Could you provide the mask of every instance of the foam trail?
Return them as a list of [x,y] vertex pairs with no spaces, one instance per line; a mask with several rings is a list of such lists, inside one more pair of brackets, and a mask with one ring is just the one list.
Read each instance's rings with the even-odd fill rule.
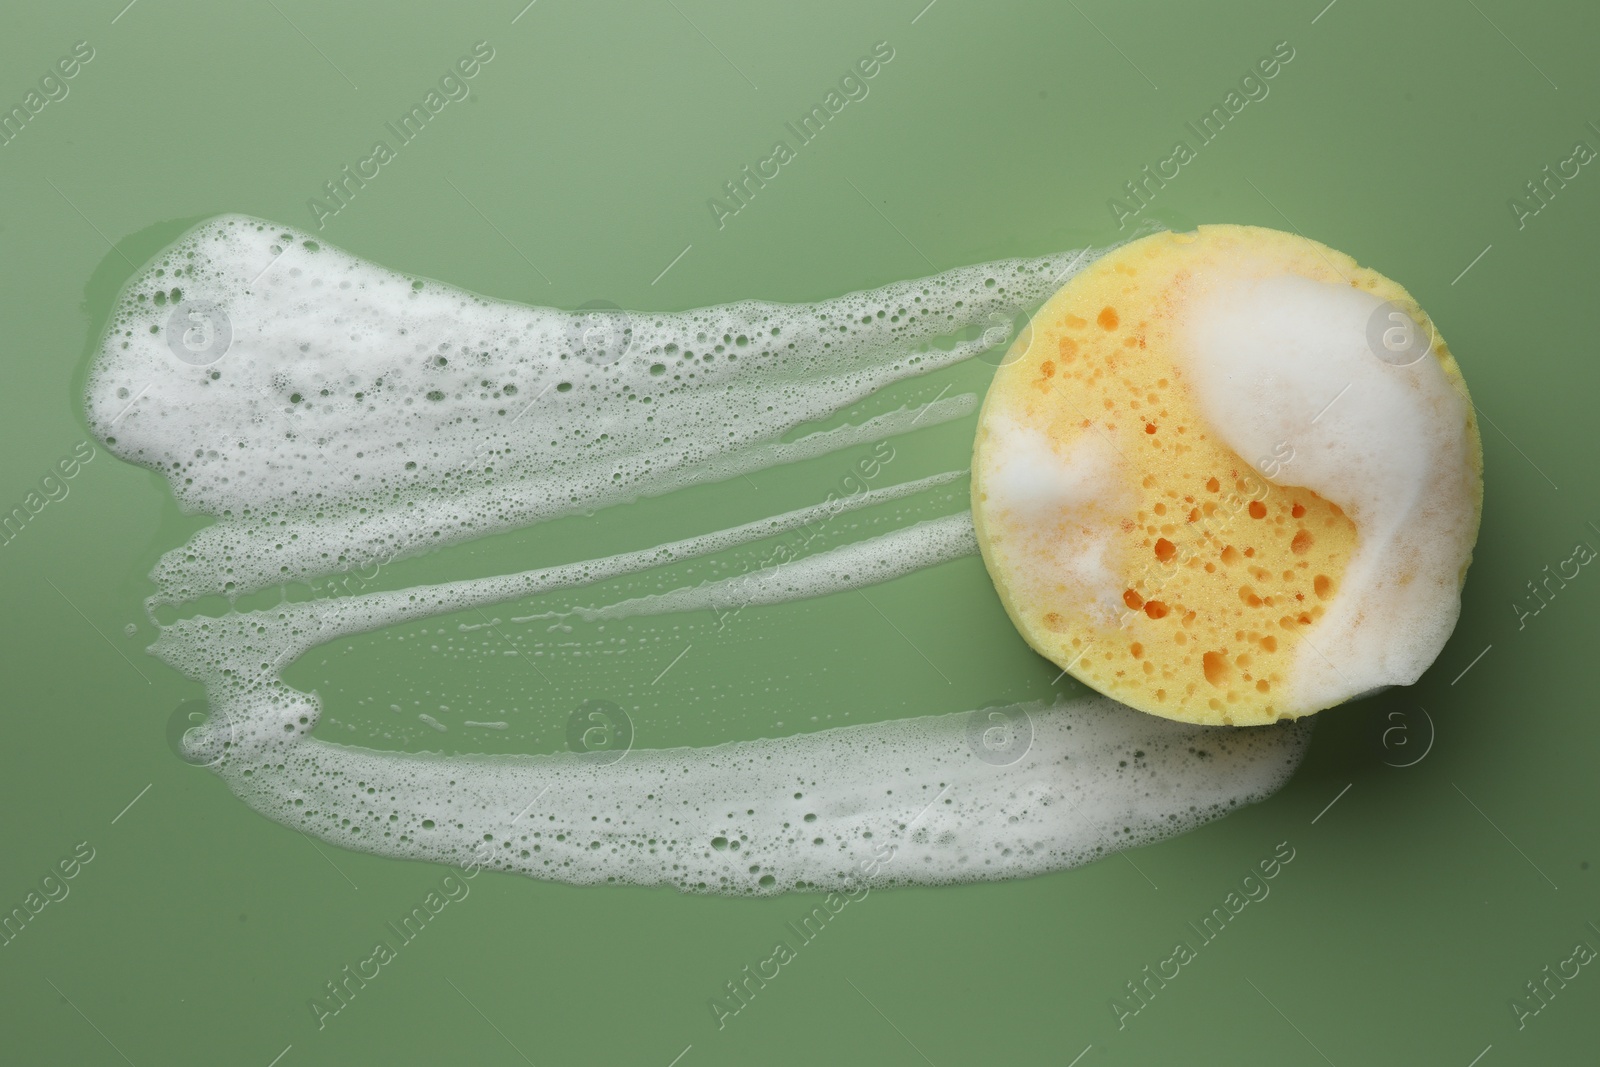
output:
[[[271,531],[270,547],[255,532],[227,522],[198,530],[183,547],[164,553],[152,576],[164,591],[154,602],[175,602],[211,590],[207,583],[196,578],[196,560],[229,559],[227,592],[237,595],[303,574],[330,569],[325,545],[347,545],[337,568],[363,567],[402,557],[430,539],[389,541],[371,535],[375,523],[395,521],[392,511],[377,515],[356,513],[282,522]],[[909,431],[914,425],[927,427],[965,416],[976,409],[976,396],[961,393],[920,407],[903,409],[785,442],[755,447],[661,480],[639,493],[600,494],[589,503],[597,505],[618,503],[639,496],[655,496],[701,481],[721,480],[811,458]],[[442,499],[408,500],[403,520],[440,532],[438,540],[452,540],[446,532],[468,529],[484,532],[517,527],[528,516],[516,504],[524,484],[488,487]],[[489,525],[476,525],[474,517],[485,514],[503,515],[503,521]],[[293,564],[278,546],[300,546]]]
[[[1036,704],[887,722],[703,748],[505,758],[404,757],[310,740],[237,748],[225,777],[244,801],[275,820],[339,845],[380,854],[460,865],[490,841],[498,868],[574,884],[670,885],[685,891],[750,894],[874,885],[935,884],[1018,877],[1073,866],[1187,830],[1275,792],[1293,772],[1311,730],[1303,723],[1244,731],[1194,727],[1143,715],[1101,697],[1052,706]],[[887,852],[893,859],[865,874],[862,863]]]
[[[398,624],[599,582],[742,545],[830,520],[837,515],[905,498],[960,479],[966,471],[951,471],[830,501],[737,526],[641,550],[509,574],[323,600],[282,604],[274,608],[231,614],[220,619],[202,615],[178,620],[164,628],[154,647],[168,663],[201,678],[214,657],[215,634],[221,627],[238,625],[266,636],[262,650],[273,649],[272,664],[279,668],[311,648],[326,641]],[[913,542],[901,531],[847,547],[867,565],[859,585],[888,579],[894,566],[888,555],[899,555]],[[939,561],[931,553],[965,547],[955,555],[975,552],[969,512],[956,517],[954,532],[919,537],[929,543],[921,552],[931,563]]]
[[[213,717],[183,738],[192,759],[209,762],[239,796],[267,816],[342,846],[398,857],[459,863],[491,841],[498,868],[576,884],[671,885],[686,891],[755,894],[867,884],[930,884],[1025,876],[1091,861],[1111,851],[1179,833],[1275,792],[1292,773],[1310,736],[1310,723],[1240,730],[1188,726],[1136,712],[1099,697],[1048,708],[1039,704],[890,722],[697,749],[648,750],[547,756],[439,758],[332,745],[311,736],[321,714],[319,697],[287,687],[277,673],[289,656],[346,633],[462,608],[467,589],[481,595],[511,589],[504,577],[178,622],[165,628],[155,650],[206,685]],[[909,540],[970,548],[970,517],[963,513],[805,559],[795,567],[847,553],[884,563],[902,554]],[[823,593],[840,571],[823,565],[765,585],[766,600]],[[617,569],[601,561],[573,565],[559,576],[574,583]],[[865,575],[835,588],[858,587],[877,573],[869,560]],[[871,856],[881,861],[869,876],[861,864]]]
[[[829,417],[890,384],[958,362],[1006,340],[1008,317],[1041,300],[1092,256],[1054,256],[969,267],[804,306],[748,301],[684,313],[566,312],[489,300],[461,289],[388,271],[294,231],[242,216],[223,216],[194,228],[129,283],[89,375],[86,414],[111,451],[167,475],[182,506],[223,517],[163,560],[157,571],[158,599],[171,601],[223,592],[231,595],[746,471],[752,463],[789,461],[918,425],[919,413],[895,413],[861,427],[782,445],[786,433]],[[945,400],[929,415],[952,418],[974,400]],[[984,327],[983,337],[959,341],[960,331]]]
[[587,621],[605,621],[647,615],[705,610],[723,614],[751,606],[769,605],[841,592],[887,581],[925,568],[977,553],[978,549],[970,511],[924,522],[890,533],[724,579],[627,600],[597,608],[574,608],[571,613]]

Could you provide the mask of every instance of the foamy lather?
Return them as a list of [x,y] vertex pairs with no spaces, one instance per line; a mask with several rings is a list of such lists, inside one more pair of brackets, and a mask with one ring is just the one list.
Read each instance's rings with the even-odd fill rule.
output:
[[[1066,273],[1071,257],[1002,261],[799,307],[752,301],[679,313],[572,313],[503,302],[386,270],[284,228],[237,215],[198,226],[129,284],[89,380],[87,408],[91,425],[117,455],[165,473],[183,507],[227,517],[163,559],[154,573],[162,597],[176,601],[224,589],[236,594],[362,562],[826,452],[970,413],[976,398],[963,395],[784,444],[783,433],[837,411],[895,381],[959,361],[994,344],[992,336],[938,351],[930,342],[1042,301]],[[174,357],[168,334],[173,289],[186,304],[224,308],[233,338],[227,355],[213,366],[193,367]],[[249,535],[249,555],[233,551]]]
[[[898,381],[974,355],[1003,337],[932,348],[932,340],[1037,303],[1086,255],[976,266],[813,305],[745,304],[620,320],[513,305],[393,273],[265,222],[229,215],[196,228],[130,281],[88,380],[88,417],[111,449],[167,475],[182,505],[226,516],[157,565],[158,601],[245,590],[335,570],[354,560],[458,541],[561,514],[830,451],[971,411],[968,396],[782,444],[781,435]],[[1013,709],[1011,729],[1032,737],[1025,754],[995,757],[963,713],[695,749],[637,750],[613,763],[604,754],[450,759],[348,748],[313,738],[319,700],[284,684],[277,673],[299,653],[340,636],[591,582],[757,539],[839,509],[865,506],[950,480],[949,474],[645,551],[509,575],[179,621],[165,627],[153,651],[206,686],[213,716],[184,740],[251,805],[274,819],[348,848],[459,864],[488,839],[502,868],[574,883],[670,884],[686,890],[756,893],[861,882],[858,861],[893,843],[897,858],[865,881],[894,884],[1014,877],[1089,861],[1108,850],[1173,834],[1275,791],[1296,766],[1309,732],[1303,725],[1232,733],[1165,722],[1099,699]],[[725,585],[757,603],[796,599],[879,580],[973,550],[966,518],[924,522]],[[165,332],[173,299],[224,313],[233,347],[215,366],[195,367],[175,357]],[[683,590],[616,613],[703,606],[705,595]]]
[[1289,706],[1318,709],[1388,685],[1412,685],[1435,660],[1459,617],[1461,581],[1477,534],[1480,485],[1468,403],[1432,356],[1396,368],[1374,357],[1367,332],[1374,313],[1385,305],[1379,297],[1353,287],[1260,269],[1258,275],[1219,279],[1195,287],[1181,329],[1189,349],[1186,369],[1211,428],[1238,456],[1271,456],[1287,441],[1296,449],[1284,477],[1339,504],[1359,526],[1361,536],[1326,616],[1301,640],[1285,700]]

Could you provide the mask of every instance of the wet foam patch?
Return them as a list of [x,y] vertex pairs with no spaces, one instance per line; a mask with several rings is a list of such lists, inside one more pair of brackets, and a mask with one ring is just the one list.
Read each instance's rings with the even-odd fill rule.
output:
[[1287,706],[1319,709],[1382,686],[1414,684],[1442,648],[1459,616],[1461,583],[1477,534],[1481,482],[1471,407],[1434,352],[1401,365],[1375,357],[1368,327],[1390,305],[1391,295],[1356,288],[1342,278],[1300,276],[1263,264],[1195,287],[1181,325],[1187,368],[1203,413],[1219,438],[1241,456],[1270,456],[1293,450],[1282,477],[1338,505],[1357,526],[1356,546],[1323,617],[1303,635],[1286,696]]
[[685,312],[561,311],[491,300],[455,287],[390,271],[286,228],[241,216],[225,216],[198,226],[137,275],[120,300],[90,375],[86,407],[92,427],[117,455],[163,474],[183,507],[222,518],[161,561],[156,573],[162,597],[176,601],[218,592],[239,593],[499,530],[817,455],[968,414],[976,398],[947,396],[925,410],[884,413],[870,422],[785,442],[788,431],[833,414],[889,384],[955,363],[993,345],[994,337],[952,341],[963,328],[991,330],[1049,293],[1076,262],[1067,255],[985,264],[804,306],[748,301]]

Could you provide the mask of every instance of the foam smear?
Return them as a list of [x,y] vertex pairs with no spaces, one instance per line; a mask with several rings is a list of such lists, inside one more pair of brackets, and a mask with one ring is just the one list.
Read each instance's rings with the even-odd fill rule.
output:
[[597,608],[578,608],[572,613],[586,621],[602,621],[675,612],[709,611],[720,612],[820,596],[876,584],[954,559],[978,553],[978,548],[970,511],[926,521],[872,539],[843,546],[728,578],[627,600]]
[[[275,820],[346,847],[392,856],[458,864],[490,841],[498,868],[576,884],[670,885],[686,891],[757,894],[861,885],[930,884],[1017,877],[1073,866],[1192,828],[1273,793],[1294,771],[1311,733],[1308,720],[1246,731],[1191,726],[1142,714],[1103,698],[1004,707],[710,747],[522,757],[444,757],[383,752],[331,744],[311,736],[321,714],[319,697],[286,686],[278,673],[295,655],[342,636],[616,575],[750,536],[725,531],[656,550],[513,575],[179,621],[165,627],[154,649],[163,659],[206,684],[212,714],[183,738],[191,759],[209,763],[248,804]],[[963,512],[779,566],[738,592],[755,602],[778,603],[869,583],[901,566],[908,553],[970,548],[970,516]],[[674,604],[632,604],[628,613],[704,607],[697,595]],[[841,550],[862,574],[854,586],[839,582]],[[893,848],[897,862],[865,872],[862,861]]]
[[1358,525],[1359,541],[1326,614],[1308,634],[1296,653],[1292,703],[1319,708],[1380,686],[1413,684],[1435,659],[1459,617],[1461,575],[1476,536],[1476,469],[1467,403],[1431,356],[1400,367],[1373,357],[1367,326],[1383,301],[1369,292],[1292,275],[1279,275],[1215,281],[1193,298],[1184,325],[1190,356],[1188,366],[1203,412],[1219,437],[1241,457],[1271,456],[1286,441],[1295,451],[1280,480],[1310,488],[1343,508]]
[[[1309,727],[1292,725],[1226,733],[1159,720],[1099,698],[1050,707],[1035,704],[994,710],[979,725],[1005,735],[996,748],[1031,737],[1025,755],[1005,766],[974,756],[972,714],[931,716],[697,749],[635,751],[612,763],[599,753],[489,760],[405,758],[308,739],[277,754],[285,765],[273,774],[234,781],[238,794],[267,815],[346,847],[461,865],[485,840],[494,844],[499,867],[565,883],[672,885],[682,890],[756,894],[791,888],[837,889],[866,884],[932,884],[1016,877],[1073,866],[1186,830],[1274,792],[1291,774]],[[867,876],[861,864],[887,847],[895,859]]]
[[[155,603],[234,593],[795,460],[971,413],[970,395],[874,415],[792,440],[790,430],[833,416],[887,385],[967,357],[1006,338],[953,342],[950,335],[1038,303],[1090,256],[1003,261],[809,305],[745,303],[682,313],[584,315],[508,304],[386,270],[267,223],[232,215],[201,225],[143,269],[127,287],[88,381],[89,420],[111,449],[166,475],[182,505],[220,518],[158,564]],[[206,686],[212,716],[184,737],[185,750],[265,815],[339,845],[391,856],[461,863],[489,840],[500,868],[577,884],[622,883],[728,893],[1006,878],[1057,869],[1186,829],[1271,793],[1290,776],[1310,733],[1303,723],[1244,732],[1185,726],[1096,699],[928,717],[701,748],[541,756],[449,758],[338,746],[314,737],[321,699],[285,684],[280,673],[305,651],[342,636],[579,587],[735,547],[953,483],[956,470],[633,552],[504,575],[178,620],[164,626],[152,651]],[[971,517],[964,511],[807,554],[744,575],[586,610],[599,618],[787,602],[867,586],[973,552]],[[228,330],[226,357],[204,363],[171,342],[198,315]],[[859,863],[889,845],[896,858],[865,876]]]
[[[963,328],[983,327],[1041,301],[1090,256],[1001,261],[803,306],[750,301],[680,313],[566,312],[489,300],[464,290],[391,272],[291,231],[237,215],[205,222],[156,259],[125,291],[89,380],[86,406],[92,427],[116,454],[166,474],[181,505],[223,519],[162,559],[154,575],[162,598],[178,601],[219,590],[237,594],[363,562],[800,459],[968,414],[976,398],[947,397],[928,411],[903,411],[785,444],[785,433],[838,412],[888,384],[960,361],[1004,339],[991,336],[936,347]],[[229,343],[224,357],[199,366],[175,357],[175,301],[206,316],[220,308]]]
[[[899,499],[948,482],[965,472],[951,472],[868,492],[848,500],[811,506],[748,524],[628,553],[503,575],[297,603],[216,618],[202,615],[179,619],[164,627],[154,649],[165,661],[222,692],[247,692],[277,684],[277,673],[295,657],[329,641],[395,625],[588,585],[747,544],[849,511]],[[780,603],[874,583],[975,551],[970,514],[965,512],[743,575],[728,585],[716,581],[677,594],[706,591],[725,595],[709,603],[731,606]],[[663,611],[703,609],[708,602],[687,597],[662,607]],[[837,564],[843,558],[857,573],[853,585]],[[229,730],[242,737],[243,720],[235,720]],[[300,722],[297,709],[283,723]]]
[[[1045,578],[1058,588],[1078,590],[1075,599],[1088,605],[1101,625],[1113,626],[1124,608],[1122,580],[1106,562],[1111,528],[1130,512],[1132,494],[1125,485],[1124,459],[1107,437],[1098,432],[1079,435],[1063,455],[1044,433],[997,413],[988,422],[994,445],[985,452],[985,466],[980,472],[984,491],[996,506],[1026,520],[1012,536],[1024,540],[1032,557],[1049,562]],[[1064,512],[1074,516],[1071,525],[1057,521]]]

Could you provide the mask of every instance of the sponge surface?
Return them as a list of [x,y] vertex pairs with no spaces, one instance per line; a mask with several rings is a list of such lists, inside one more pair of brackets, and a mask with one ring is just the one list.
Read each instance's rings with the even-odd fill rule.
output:
[[973,512],[985,563],[1016,626],[1034,648],[1100,692],[1147,712],[1194,723],[1251,725],[1309,714],[1380,686],[1412,683],[1432,661],[1453,628],[1481,509],[1481,447],[1465,382],[1430,320],[1399,285],[1325,246],[1294,235],[1250,227],[1206,226],[1191,234],[1154,234],[1108,254],[1074,278],[1043,306],[1001,364],[980,417],[973,466]]

